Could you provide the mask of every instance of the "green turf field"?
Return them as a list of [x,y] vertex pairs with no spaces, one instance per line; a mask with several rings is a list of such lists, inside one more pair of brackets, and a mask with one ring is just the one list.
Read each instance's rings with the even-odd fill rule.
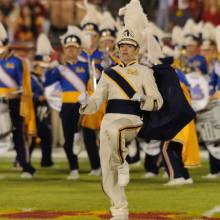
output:
[[[53,212],[58,211],[90,211],[100,213],[107,213],[109,206],[109,202],[102,191],[100,183],[101,178],[88,176],[89,166],[85,159],[80,159],[80,171],[81,173],[80,180],[70,181],[66,180],[68,173],[68,167],[66,161],[55,161],[56,165],[54,168],[46,169],[40,168],[37,161],[34,163],[39,170],[33,180],[24,180],[20,179],[20,172],[12,170],[12,160],[5,159],[0,159],[0,178],[3,176],[4,178],[0,180],[0,219],[9,219],[9,217],[1,217],[5,213],[9,213],[29,211],[49,211]],[[143,166],[131,168],[131,173],[132,179],[126,191],[128,197],[130,213],[144,213],[151,212],[156,213],[161,212],[165,213],[170,212],[185,213],[184,216],[199,216],[218,205],[220,205],[220,179],[210,181],[202,179],[201,176],[208,173],[208,168],[205,162],[203,166],[197,169],[191,170],[191,174],[195,182],[193,185],[173,187],[172,188],[163,186],[166,180],[159,177],[149,180],[144,180],[140,178],[144,173]],[[94,216],[80,213],[76,216],[58,217],[55,219],[81,219],[85,220],[110,219],[106,217],[100,218]],[[20,219],[35,219],[37,218],[25,217]],[[220,213],[215,215],[220,217]],[[146,219],[144,217],[136,219]],[[46,219],[40,217],[37,219]]]

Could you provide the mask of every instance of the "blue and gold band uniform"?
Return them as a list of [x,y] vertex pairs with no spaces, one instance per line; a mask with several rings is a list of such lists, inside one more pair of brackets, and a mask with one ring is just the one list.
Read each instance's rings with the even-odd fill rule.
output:
[[[42,167],[48,167],[53,165],[52,158],[51,159],[52,153],[52,136],[51,129],[49,125],[49,117],[50,113],[49,112],[49,108],[46,100],[44,96],[44,90],[43,83],[40,76],[39,75],[32,72],[31,81],[32,85],[33,97],[34,105],[36,114],[36,118],[37,126],[38,136],[40,139],[40,144],[42,153],[41,164]],[[36,144],[36,138],[33,138],[30,148],[30,159]]]
[[[9,51],[7,55],[3,58],[0,58],[0,68],[1,66],[0,75],[1,75],[0,80],[0,96],[8,95],[21,89],[24,91],[28,89],[23,86],[28,86],[30,90],[30,82],[26,81],[24,85],[24,77],[28,78],[27,72],[25,72],[27,68],[21,59],[14,55]],[[14,128],[13,133],[13,140],[15,145],[15,149],[17,154],[17,159],[19,163],[22,167],[24,172],[27,172],[31,174],[35,174],[35,169],[28,161],[26,154],[24,139],[24,127],[23,120],[24,118],[20,115],[24,112],[21,112],[21,95],[15,95],[13,99],[9,99],[9,105],[11,120]]]
[[209,81],[210,90],[210,94],[212,95],[216,94],[218,99],[220,99],[220,73],[217,74],[215,70],[214,68],[211,74],[210,83]]
[[88,62],[89,58],[92,62],[93,60],[95,64],[95,66],[100,73],[102,72],[103,68],[101,65],[101,62],[103,58],[103,52],[102,52],[98,49],[94,50],[96,51],[91,52],[83,50],[80,55],[80,58],[79,59],[83,62],[89,63]]
[[10,54],[4,59],[0,59],[0,63],[1,67],[3,70],[11,79],[14,83],[14,87],[9,87],[9,85],[8,85],[1,80],[0,81],[0,91],[1,95],[8,94],[6,93],[14,92],[18,89],[21,88],[22,76],[22,61],[18,58],[11,54]]
[[[79,109],[80,105],[78,102],[78,97],[81,93],[68,79],[64,77],[66,75],[61,73],[59,67],[54,68],[46,70],[45,74],[44,87],[52,84],[55,82],[59,81],[63,92],[62,99],[62,106],[60,114],[63,130],[65,142],[64,145],[64,149],[69,162],[70,170],[78,170],[78,161],[77,156],[73,154],[73,147],[74,133],[78,131],[79,115]],[[71,74],[74,74],[84,85],[86,88],[89,78],[89,72],[87,63],[84,63],[80,61],[74,64],[66,63],[64,67],[68,68]]]
[[204,57],[200,55],[197,55],[193,56],[189,58],[188,59],[188,64],[194,72],[195,71],[197,70],[195,69],[199,69],[200,70],[202,74],[206,74],[208,73],[207,64],[207,63]]
[[[88,153],[89,158],[92,170],[96,170],[100,168],[100,160],[98,152],[97,140],[96,135],[96,131],[100,129],[101,122],[103,118],[105,111],[105,104],[103,104],[100,109],[99,111],[94,114],[90,115],[85,115],[81,117],[81,124],[83,131],[84,141],[86,149]],[[85,62],[94,61],[97,75],[96,77],[97,81],[98,81],[101,75],[101,73],[103,69],[101,62],[103,58],[103,54],[100,50],[96,49],[94,52],[90,53],[86,51],[82,51],[80,55],[80,59],[83,59]],[[93,93],[92,79],[90,77],[90,79],[87,86],[87,90],[89,95],[92,95]]]

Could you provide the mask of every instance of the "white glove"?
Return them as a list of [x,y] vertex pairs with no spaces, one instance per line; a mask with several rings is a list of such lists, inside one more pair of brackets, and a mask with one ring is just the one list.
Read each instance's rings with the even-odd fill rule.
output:
[[88,96],[87,92],[85,92],[81,93],[78,97],[78,100],[82,107],[84,108],[87,104],[88,100]]
[[146,96],[143,94],[135,93],[131,99],[132,101],[136,101],[141,102],[146,100]]

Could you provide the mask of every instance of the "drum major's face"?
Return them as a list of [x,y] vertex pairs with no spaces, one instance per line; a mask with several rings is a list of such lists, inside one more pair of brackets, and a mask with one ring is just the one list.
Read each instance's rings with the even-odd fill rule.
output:
[[127,63],[135,59],[138,53],[139,49],[136,47],[132,45],[128,44],[123,44],[119,45],[119,53],[121,60],[125,63]]

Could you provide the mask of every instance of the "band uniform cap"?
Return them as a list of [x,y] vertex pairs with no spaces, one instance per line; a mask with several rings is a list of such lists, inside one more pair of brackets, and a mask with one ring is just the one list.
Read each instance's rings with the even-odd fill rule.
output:
[[100,31],[100,41],[105,40],[113,40],[113,42],[116,38],[116,30],[108,29],[104,29]]
[[74,35],[71,35],[67,36],[64,40],[64,47],[74,46],[78,48],[81,47],[81,43],[82,45],[80,38],[78,36]]
[[48,67],[51,61],[51,57],[48,55],[35,55],[34,60],[34,64],[37,65],[42,66],[40,67],[46,68]]
[[122,30],[119,34],[117,41],[117,45],[120,46],[122,44],[129,44],[134,46],[137,47],[139,46],[139,42],[140,40],[138,38],[137,34],[136,34],[131,30],[125,28],[125,29]]
[[89,34],[95,34],[93,35],[99,34],[99,29],[97,24],[89,22],[90,23],[85,23],[82,27],[82,29],[83,31],[88,33]]
[[63,47],[65,47],[74,46],[78,48],[81,47],[82,43],[83,33],[82,35],[82,30],[76,26],[68,26],[67,32],[64,35],[60,36],[61,43]]
[[38,36],[36,46],[36,54],[34,58],[34,61],[35,65],[38,65],[42,67],[48,67],[51,60],[50,54],[55,50],[53,49],[49,39],[48,38],[44,33],[42,33]]
[[198,39],[193,35],[188,35],[184,37],[184,46],[194,46],[198,45]]

